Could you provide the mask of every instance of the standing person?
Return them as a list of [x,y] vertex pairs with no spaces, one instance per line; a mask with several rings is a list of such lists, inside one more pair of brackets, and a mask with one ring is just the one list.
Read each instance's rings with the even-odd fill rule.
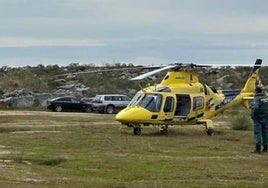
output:
[[254,128],[255,151],[254,149],[253,153],[261,153],[261,146],[263,146],[263,152],[267,152],[268,140],[268,98],[260,87],[255,88],[255,95],[252,106],[251,111],[251,118],[253,119],[254,127]]

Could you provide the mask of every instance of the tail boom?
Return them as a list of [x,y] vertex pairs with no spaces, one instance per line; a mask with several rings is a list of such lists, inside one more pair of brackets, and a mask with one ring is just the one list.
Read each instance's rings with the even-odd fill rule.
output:
[[259,74],[259,70],[261,66],[262,62],[262,59],[257,59],[253,67],[250,75],[243,89],[242,90],[243,93],[247,93],[247,92],[251,93],[254,92],[254,91],[256,87],[256,82]]

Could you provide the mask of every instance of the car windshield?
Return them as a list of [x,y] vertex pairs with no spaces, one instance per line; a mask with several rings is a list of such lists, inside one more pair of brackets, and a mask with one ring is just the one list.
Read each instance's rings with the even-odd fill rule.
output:
[[71,102],[74,103],[80,103],[80,101],[79,100],[75,98],[71,98]]
[[101,96],[98,95],[94,97],[92,101],[100,101],[101,100]]
[[152,112],[158,112],[160,110],[162,101],[162,95],[158,94],[145,94],[138,104],[139,106],[143,107]]

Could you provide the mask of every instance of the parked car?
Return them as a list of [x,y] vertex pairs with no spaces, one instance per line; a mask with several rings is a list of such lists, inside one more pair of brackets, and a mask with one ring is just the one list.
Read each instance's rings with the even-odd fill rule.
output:
[[91,103],[93,111],[96,111],[104,113],[112,114],[124,108],[128,105],[131,100],[128,96],[119,94],[106,94],[104,95],[96,95],[93,99]]
[[57,112],[66,111],[77,111],[88,112],[92,112],[92,108],[91,104],[85,102],[79,99],[72,97],[58,97],[47,101],[47,109],[49,109]]

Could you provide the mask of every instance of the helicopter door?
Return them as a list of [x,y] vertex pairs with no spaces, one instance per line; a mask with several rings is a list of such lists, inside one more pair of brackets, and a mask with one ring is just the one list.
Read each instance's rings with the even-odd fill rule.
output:
[[187,118],[187,116],[190,112],[191,108],[191,99],[189,95],[183,95],[180,94],[176,95],[177,102],[176,104],[176,108],[174,116],[182,118]]

